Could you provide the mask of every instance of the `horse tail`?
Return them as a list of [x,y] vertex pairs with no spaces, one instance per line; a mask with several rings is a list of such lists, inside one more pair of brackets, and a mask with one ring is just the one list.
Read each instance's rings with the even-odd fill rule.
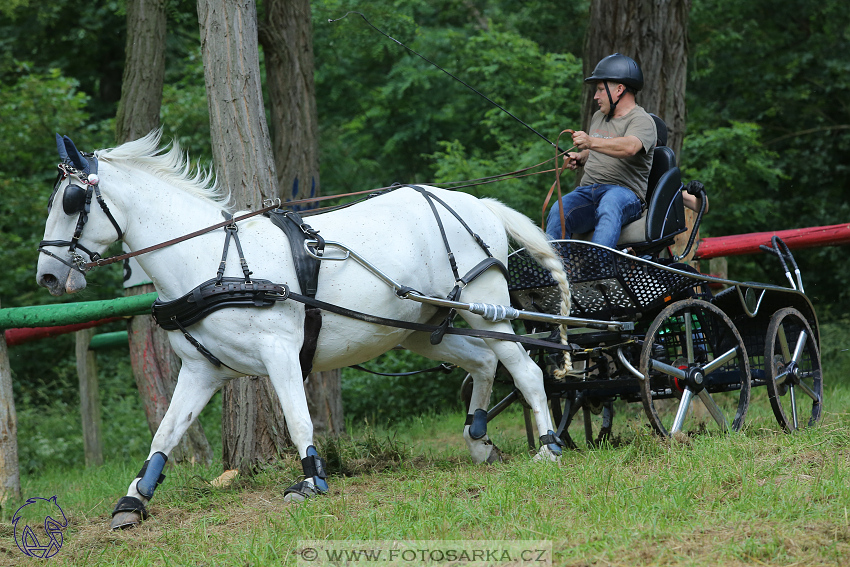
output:
[[[561,315],[568,316],[571,308],[571,294],[568,280],[560,256],[555,251],[545,233],[539,228],[526,216],[494,199],[488,198],[479,199],[502,223],[507,234],[521,246],[525,248],[532,258],[551,273],[559,288],[561,300],[560,305]],[[555,371],[555,376],[561,378],[573,369],[569,355],[565,353],[563,369]],[[559,326],[562,344],[568,344],[566,328],[563,324]]]

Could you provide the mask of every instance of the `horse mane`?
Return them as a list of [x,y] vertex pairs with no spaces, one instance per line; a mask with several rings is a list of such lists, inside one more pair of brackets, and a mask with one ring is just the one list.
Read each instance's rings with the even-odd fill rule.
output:
[[141,138],[110,149],[100,150],[94,153],[98,159],[119,166],[137,168],[149,173],[175,187],[201,198],[229,207],[231,194],[217,184],[214,172],[201,166],[193,167],[186,153],[182,151],[177,140],[173,139],[170,148],[160,148],[162,129],[158,128]]

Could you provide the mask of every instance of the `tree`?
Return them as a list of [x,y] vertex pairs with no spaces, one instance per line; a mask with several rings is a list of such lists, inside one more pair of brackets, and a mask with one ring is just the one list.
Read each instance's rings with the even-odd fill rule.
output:
[[[259,40],[265,56],[265,66],[272,122],[272,143],[281,199],[285,201],[320,195],[319,170],[319,134],[315,94],[312,25],[309,0],[267,0],[259,27]],[[316,432],[338,434],[343,432],[344,426],[341,392],[341,376],[338,370],[310,374],[305,385],[309,408]],[[304,206],[295,206],[296,210],[314,208],[310,203]]]
[[[815,3],[804,0],[752,0],[744,3],[731,0],[695,0],[690,27],[691,48],[688,97],[690,132],[685,147],[688,167],[705,179],[712,201],[712,214],[707,217],[704,228],[712,236],[839,224],[850,218],[850,201],[847,197],[850,175],[850,109],[845,97],[850,81],[850,11],[842,0],[827,0]],[[850,310],[850,287],[836,284],[850,279],[850,263],[845,261],[846,247],[823,247],[795,255],[805,281],[805,288],[823,320],[841,316]],[[730,272],[734,279],[781,282],[785,280],[775,256],[759,255],[730,257]]]
[[[212,140],[212,147],[218,182],[230,190],[239,209],[259,209],[264,198],[278,197],[277,179],[263,102],[257,38],[257,15],[254,0],[241,2],[236,0],[198,0],[198,10]],[[228,469],[238,468],[247,474],[262,463],[272,460],[290,444],[280,404],[268,377],[244,377],[232,381],[225,386],[223,392],[224,407],[222,429],[224,466]]]
[[[669,133],[668,144],[676,154],[680,155],[686,127],[685,91],[687,75],[688,45],[687,31],[691,0],[595,0],[591,3],[590,16],[584,51],[584,75],[590,76],[597,62],[607,55],[618,52],[633,58],[640,65],[644,76],[645,86],[638,96],[638,103],[648,111],[661,117],[668,126]],[[582,118],[583,130],[589,126],[591,117],[597,108],[592,96],[593,85],[587,84],[584,89]]]
[[[121,98],[116,119],[116,139],[119,144],[137,139],[159,127],[163,86],[165,71],[166,11],[164,0],[130,0],[127,5],[127,36]],[[170,347],[167,332],[158,327],[150,315],[132,317],[128,322],[128,334],[133,372],[152,436],[156,432],[171,400],[181,362]],[[178,444],[172,456],[174,461],[212,462],[212,450],[197,419]],[[154,291],[153,285],[148,283],[125,289],[125,295],[137,295]]]
[[[618,52],[633,58],[640,66],[644,76],[644,87],[638,94],[638,102],[644,109],[661,117],[668,126],[668,145],[680,159],[686,127],[686,109],[685,98],[688,52],[688,21],[692,0],[594,0],[591,4],[589,24],[585,43],[584,60],[584,76],[590,76],[596,64],[605,56]],[[593,114],[598,108],[592,94],[595,85],[586,84],[584,90],[582,116],[583,130],[588,129]],[[681,255],[690,235],[689,231],[677,237],[674,252]],[[696,214],[686,209],[686,222],[692,228]]]

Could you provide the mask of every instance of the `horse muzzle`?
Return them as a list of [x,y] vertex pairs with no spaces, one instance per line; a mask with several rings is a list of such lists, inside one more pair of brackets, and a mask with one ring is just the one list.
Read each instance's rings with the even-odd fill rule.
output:
[[75,293],[85,288],[87,283],[84,275],[78,271],[63,265],[58,262],[49,262],[49,264],[55,264],[48,267],[43,266],[40,260],[36,277],[38,286],[47,288],[51,295],[56,296],[60,296],[66,293]]

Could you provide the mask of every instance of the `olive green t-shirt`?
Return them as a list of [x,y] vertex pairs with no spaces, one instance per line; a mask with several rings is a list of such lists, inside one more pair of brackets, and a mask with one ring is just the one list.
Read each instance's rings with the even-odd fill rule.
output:
[[621,159],[606,155],[597,151],[591,151],[585,165],[581,185],[602,184],[614,184],[626,187],[633,191],[643,200],[645,199],[654,150],[657,140],[657,134],[654,120],[642,107],[636,106],[627,115],[606,121],[601,111],[597,111],[592,118],[588,133],[591,137],[608,138],[635,136],[641,141],[644,149],[633,156]]

